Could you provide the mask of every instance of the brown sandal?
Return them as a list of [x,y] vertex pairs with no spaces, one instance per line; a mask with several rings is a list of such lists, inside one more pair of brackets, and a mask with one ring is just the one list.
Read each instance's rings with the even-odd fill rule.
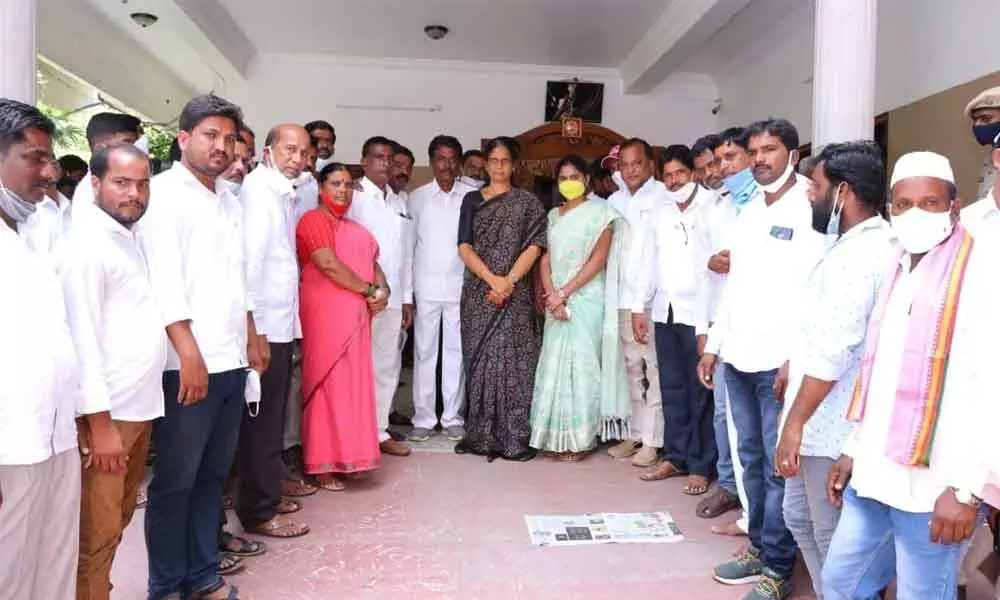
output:
[[331,475],[316,476],[316,481],[319,489],[330,492],[341,492],[346,490],[346,486],[343,481],[336,477]]
[[730,492],[721,486],[717,486],[709,495],[699,502],[696,508],[696,515],[701,518],[709,519],[713,519],[727,512],[740,509],[741,504],[738,496]]
[[305,497],[313,495],[318,491],[316,487],[305,482],[299,479],[285,479],[282,483],[282,495],[288,497],[294,498]]
[[288,498],[282,498],[276,506],[275,509],[278,514],[291,514],[300,511],[302,508],[302,504],[295,500]]
[[688,480],[682,489],[682,493],[691,496],[699,496],[705,494],[708,490],[710,485],[710,481],[708,477],[701,475],[696,475],[692,474],[688,476]]
[[309,533],[310,529],[307,525],[283,517],[279,515],[265,522],[246,529],[247,533],[276,538],[284,539],[300,537]]
[[648,482],[659,481],[679,477],[687,476],[688,473],[679,469],[668,461],[663,461],[653,469],[644,473],[639,476],[640,480]]

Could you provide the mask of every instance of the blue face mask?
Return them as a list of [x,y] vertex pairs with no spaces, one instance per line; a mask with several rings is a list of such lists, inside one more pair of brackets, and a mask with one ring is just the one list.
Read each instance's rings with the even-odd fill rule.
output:
[[995,144],[1000,134],[1000,122],[990,124],[978,125],[973,126],[973,132],[977,142],[981,145],[988,145]]
[[749,167],[737,173],[723,179],[723,183],[730,192],[733,202],[739,210],[750,201],[757,191],[758,185]]

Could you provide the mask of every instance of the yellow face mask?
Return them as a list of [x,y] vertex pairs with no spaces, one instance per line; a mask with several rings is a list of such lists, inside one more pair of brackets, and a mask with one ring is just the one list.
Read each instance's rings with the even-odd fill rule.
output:
[[558,187],[560,194],[569,201],[583,196],[586,190],[586,187],[583,182],[576,180],[566,180],[559,182]]

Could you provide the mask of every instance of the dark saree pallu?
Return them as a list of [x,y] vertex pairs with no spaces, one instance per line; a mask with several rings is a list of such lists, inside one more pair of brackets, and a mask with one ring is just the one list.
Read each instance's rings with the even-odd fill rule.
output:
[[[466,436],[456,451],[516,460],[530,453],[530,415],[535,371],[540,351],[541,333],[536,316],[533,278],[529,273],[517,283],[510,300],[504,308],[496,308],[485,299],[489,286],[470,272],[466,271],[461,300],[462,343],[466,382]],[[463,202],[460,220],[459,243],[469,243],[491,271],[500,276],[508,274],[519,255],[531,246],[546,247],[546,214],[540,201],[534,195],[519,189],[514,190],[486,201],[479,191],[469,193]]]

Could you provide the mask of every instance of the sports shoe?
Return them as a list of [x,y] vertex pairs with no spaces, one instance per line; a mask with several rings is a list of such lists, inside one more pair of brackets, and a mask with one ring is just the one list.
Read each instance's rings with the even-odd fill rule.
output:
[[428,441],[431,435],[431,430],[424,428],[416,427],[408,434],[407,439],[411,441],[417,442],[421,442]]
[[464,439],[466,434],[464,427],[459,425],[449,426],[444,429],[444,436],[450,441],[454,442],[458,442]]
[[639,442],[629,440],[625,440],[608,449],[608,455],[615,459],[624,459],[633,456],[638,451]]
[[718,566],[713,570],[713,578],[718,582],[729,585],[737,585],[758,582],[761,578],[763,565],[759,557],[759,550],[751,547],[743,554],[734,560]]
[[743,600],[785,600],[791,595],[792,589],[792,584],[789,579],[780,577],[776,573],[769,569],[763,569],[759,580],[753,590],[745,596]]

